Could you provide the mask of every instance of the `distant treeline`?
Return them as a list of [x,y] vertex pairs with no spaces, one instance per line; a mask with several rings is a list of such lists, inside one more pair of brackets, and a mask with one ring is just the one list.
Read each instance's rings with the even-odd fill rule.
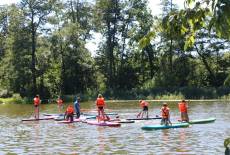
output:
[[[36,94],[40,94],[41,98],[47,99],[53,99],[59,96],[80,96],[85,100],[95,99],[99,92],[109,99],[128,99],[141,98],[152,99],[169,97],[174,98],[206,99],[228,97],[230,93],[230,13],[230,1],[222,0],[215,1],[211,0],[203,1],[185,0],[186,9],[181,10],[169,0],[162,0],[160,5],[162,10],[157,17],[153,17],[147,4],[147,0],[73,0],[64,1],[58,0],[43,1],[39,0],[22,0],[17,4],[0,6],[0,97],[10,97],[17,93],[24,98],[32,98]],[[92,54],[93,49],[88,42],[95,42],[99,45],[96,53]],[[96,37],[98,33],[102,36],[100,40]],[[195,5],[191,6],[192,1]]]

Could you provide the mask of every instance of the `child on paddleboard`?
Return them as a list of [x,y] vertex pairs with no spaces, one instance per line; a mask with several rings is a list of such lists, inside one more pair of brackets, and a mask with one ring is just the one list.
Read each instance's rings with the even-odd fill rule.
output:
[[34,111],[34,115],[35,119],[39,119],[39,106],[41,101],[39,95],[36,95],[34,99],[33,98],[34,104],[34,109],[35,107]]
[[97,115],[98,121],[99,122],[101,120],[106,121],[104,120],[109,120],[109,117],[107,115],[106,116],[104,112],[105,102],[103,96],[100,94],[99,94],[97,99],[95,103],[96,103],[97,108],[98,112],[98,117]]
[[163,103],[163,105],[161,109],[161,114],[162,118],[161,121],[161,125],[167,125],[172,124],[170,120],[170,108],[169,108],[167,103]]
[[188,107],[188,105],[186,101],[184,100],[182,100],[182,101],[178,103],[178,107],[181,114],[181,121],[188,122],[189,122],[189,119],[187,111]]
[[58,107],[59,111],[60,113],[63,108],[63,101],[60,96],[59,96],[56,102],[57,102]]
[[74,110],[73,106],[71,105],[69,105],[66,110],[64,117],[64,119],[66,119],[68,121],[73,122]]
[[[139,102],[142,109],[141,111],[137,116],[137,118],[144,118],[143,117],[145,114],[147,119],[148,117],[148,107],[149,103],[147,101],[141,100]],[[140,117],[140,116],[141,116],[142,117]]]

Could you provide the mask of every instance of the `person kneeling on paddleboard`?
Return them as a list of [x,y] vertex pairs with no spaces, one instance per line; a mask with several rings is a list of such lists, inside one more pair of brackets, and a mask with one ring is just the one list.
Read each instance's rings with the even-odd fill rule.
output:
[[[149,103],[143,100],[141,100],[139,101],[141,108],[142,106],[142,110],[137,116],[138,119],[139,117],[142,118],[143,118],[144,114],[146,114],[146,118],[148,118],[148,107]],[[140,116],[141,116],[142,117],[140,117]]]
[[181,114],[181,121],[188,122],[189,122],[189,119],[187,111],[188,107],[188,105],[186,101],[184,100],[182,100],[182,101],[178,103],[178,107]]
[[98,117],[97,115],[98,123],[101,119],[102,120],[104,121],[109,119],[108,116],[106,116],[104,112],[105,102],[103,96],[100,94],[99,93],[97,100],[96,99],[96,104],[98,112]]
[[73,122],[74,110],[73,106],[71,105],[69,105],[66,110],[64,117],[64,119],[66,119],[68,121]]
[[170,120],[170,108],[168,108],[168,104],[167,103],[163,103],[163,105],[161,109],[161,113],[162,117],[161,121],[161,125],[166,125],[166,126],[170,124],[172,125],[171,121]]

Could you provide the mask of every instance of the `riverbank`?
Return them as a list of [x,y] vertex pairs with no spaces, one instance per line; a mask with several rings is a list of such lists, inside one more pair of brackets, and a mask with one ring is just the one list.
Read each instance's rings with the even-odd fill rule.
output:
[[[193,99],[189,100],[191,99],[186,99],[187,102],[230,102],[230,99],[195,99],[195,100]],[[182,101],[178,99],[174,100],[170,99],[171,100],[160,99],[156,99],[158,100],[146,100],[144,101],[153,102],[179,102]],[[113,102],[137,102],[140,100],[107,100],[106,102],[112,103]]]
[[[12,97],[10,98],[0,98],[0,104],[12,103],[19,104],[32,104],[32,100],[30,101],[27,100],[29,99],[17,98]],[[230,104],[230,99],[186,99],[187,102],[229,102]],[[146,99],[146,101],[151,102],[179,102],[182,100],[180,99],[150,99],[152,100]],[[111,103],[115,102],[113,103],[120,102],[136,102],[140,101],[136,99],[134,100],[124,100],[120,99],[122,100],[106,100],[107,103]],[[56,101],[52,100],[53,102],[47,102],[50,103],[55,103],[55,102]],[[68,102],[73,102],[71,101],[65,101]],[[87,101],[89,101],[88,99]]]

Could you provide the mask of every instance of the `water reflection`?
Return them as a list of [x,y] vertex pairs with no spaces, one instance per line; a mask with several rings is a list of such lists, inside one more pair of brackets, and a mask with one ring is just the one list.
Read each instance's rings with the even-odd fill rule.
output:
[[[21,122],[21,119],[30,117],[33,110],[32,105],[18,105],[10,104],[0,105],[0,154],[74,154],[158,154],[200,154],[204,155],[215,154],[224,154],[223,140],[230,135],[230,112],[229,114],[230,104],[214,103],[203,104],[199,103],[191,103],[189,109],[190,119],[214,117],[217,119],[215,123],[195,125],[188,128],[172,129],[152,131],[145,131],[141,130],[141,126],[148,124],[159,124],[159,120],[147,121],[140,121],[130,124],[124,124],[119,128],[101,127],[90,125],[84,123],[62,124],[51,120],[36,122]],[[121,114],[121,118],[128,118],[135,116],[139,109],[135,103],[108,103],[108,107],[114,112]],[[58,112],[56,105],[57,104],[41,105],[41,113],[54,113]],[[170,104],[172,121],[176,122],[179,115],[176,102],[175,104]],[[158,114],[161,104],[155,104],[150,105],[150,115]],[[91,102],[82,104],[83,108],[88,109],[92,106]]]
[[104,152],[105,148],[105,142],[104,131],[104,127],[97,127],[98,135],[97,140],[98,138],[99,146],[99,152],[102,153]]

